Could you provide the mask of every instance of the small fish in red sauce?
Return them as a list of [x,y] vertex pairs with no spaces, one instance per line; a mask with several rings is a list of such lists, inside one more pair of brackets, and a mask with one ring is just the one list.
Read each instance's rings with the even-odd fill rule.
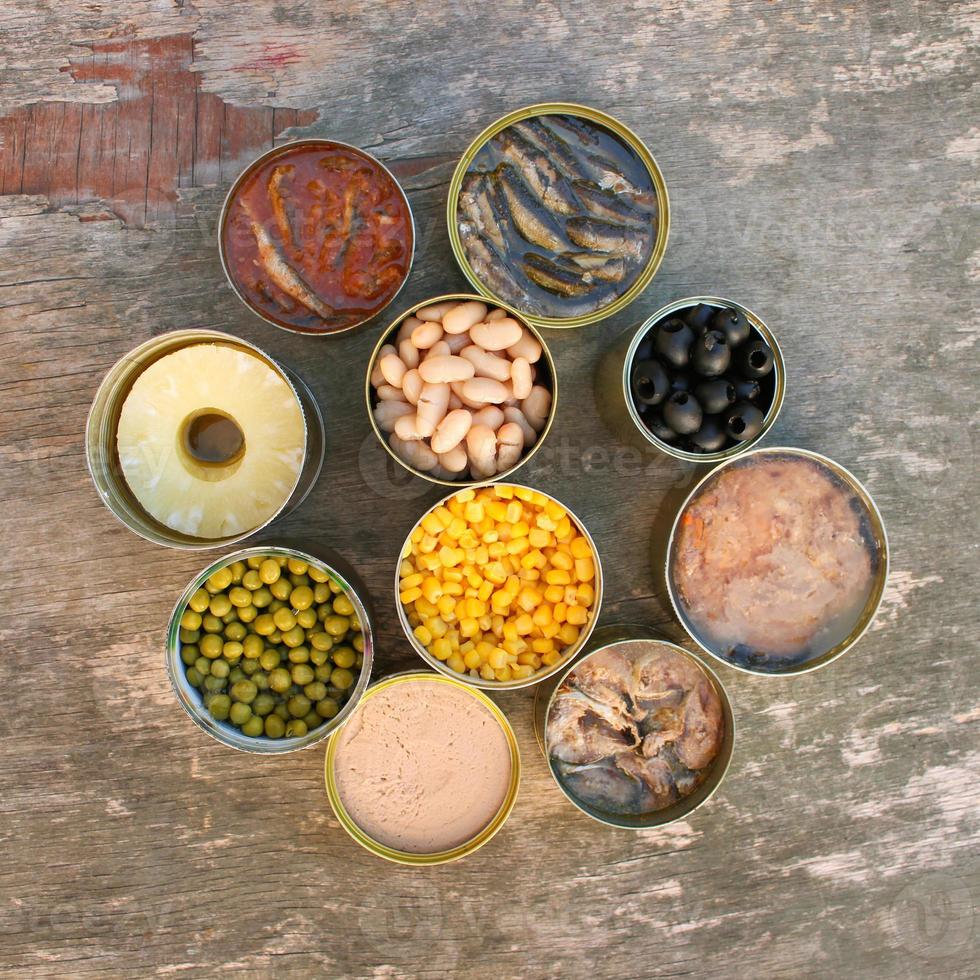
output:
[[285,146],[258,162],[247,172],[230,200],[222,232],[222,248],[228,273],[239,293],[255,311],[283,327],[310,333],[328,333],[350,328],[371,318],[392,300],[407,277],[414,248],[413,227],[408,202],[396,181],[377,161],[361,151],[325,140]]

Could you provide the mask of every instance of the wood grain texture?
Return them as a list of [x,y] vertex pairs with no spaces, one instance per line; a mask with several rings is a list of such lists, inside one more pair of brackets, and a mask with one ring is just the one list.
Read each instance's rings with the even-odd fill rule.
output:
[[500,696],[521,741],[526,776],[513,817],[487,848],[459,864],[421,872],[386,865],[358,849],[336,825],[322,791],[322,749],[264,761],[212,746],[173,701],[163,670],[163,634],[173,601],[204,560],[150,546],[125,530],[100,505],[85,471],[82,436],[88,404],[105,369],[145,337],[197,324],[241,334],[296,368],[313,388],[329,421],[327,466],[312,496],[276,530],[322,535],[361,569],[379,608],[379,674],[418,665],[397,624],[390,586],[395,553],[420,511],[440,494],[390,470],[365,418],[359,381],[383,320],[337,340],[316,341],[276,331],[247,312],[224,284],[215,243],[216,216],[231,174],[219,167],[188,182],[185,144],[142,185],[151,195],[173,189],[172,206],[126,225],[98,195],[47,196],[66,179],[59,166],[0,198],[0,494],[6,563],[0,617],[2,863],[0,867],[0,968],[9,976],[243,975],[408,977],[837,976],[974,976],[977,953],[978,844],[977,373],[978,220],[977,2],[638,2],[610,8],[581,1],[389,5],[279,0],[120,0],[116,4],[11,2],[0,7],[0,116],[40,113],[43,139],[59,139],[56,107],[74,122],[125,109],[134,92],[109,76],[73,77],[93,43],[193,45],[193,85],[241,114],[285,106],[320,116],[302,132],[331,135],[372,149],[404,178],[419,228],[416,266],[398,306],[466,285],[450,254],[443,212],[453,163],[477,131],[507,109],[548,98],[580,101],[616,114],[648,141],[671,190],[672,232],[662,270],[630,309],[594,328],[549,335],[564,390],[555,430],[521,475],[585,516],[604,558],[607,583],[602,622],[650,621],[681,641],[651,555],[698,470],[618,441],[596,409],[595,370],[617,336],[675,297],[707,293],[730,296],[761,314],[782,342],[790,378],[785,408],[767,443],[805,446],[834,456],[868,484],[882,510],[892,543],[893,573],[879,620],[858,647],[829,669],[794,679],[751,678],[719,666],[740,725],[733,766],[719,794],[688,820],[656,833],[614,833],[576,813],[553,786],[531,730],[532,692]]

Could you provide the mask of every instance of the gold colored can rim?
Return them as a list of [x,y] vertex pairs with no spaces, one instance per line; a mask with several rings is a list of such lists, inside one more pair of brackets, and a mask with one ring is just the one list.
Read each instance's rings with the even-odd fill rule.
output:
[[670,206],[666,184],[658,164],[648,148],[635,132],[613,116],[596,109],[576,103],[556,102],[534,104],[508,113],[487,126],[465,150],[450,181],[447,203],[447,224],[452,251],[463,273],[481,296],[504,306],[500,299],[479,279],[467,260],[460,238],[456,218],[457,205],[463,179],[475,157],[489,139],[516,122],[539,115],[570,115],[585,119],[604,128],[625,142],[638,156],[651,177],[660,205],[656,238],[646,265],[629,289],[602,308],[587,314],[566,318],[538,316],[526,313],[521,314],[536,326],[551,329],[575,328],[598,322],[615,314],[633,302],[649,285],[663,260],[670,229]]
[[[675,616],[687,635],[704,653],[731,668],[756,677],[784,677],[813,672],[837,660],[855,645],[871,626],[881,604],[890,569],[890,551],[883,520],[875,502],[860,480],[841,464],[817,452],[793,447],[759,447],[728,459],[707,473],[692,489],[677,512],[667,542],[664,572],[667,591]],[[803,663],[778,671],[755,670],[727,658],[711,648],[701,639],[682,609],[672,573],[672,562],[677,532],[682,516],[706,484],[727,467],[743,463],[749,458],[758,455],[782,456],[806,459],[821,464],[851,489],[867,510],[876,548],[877,568],[874,585],[861,616],[848,636],[824,654]]]
[[450,685],[465,692],[487,708],[500,726],[508,742],[511,760],[511,774],[508,789],[498,811],[482,831],[470,840],[448,850],[427,854],[401,851],[380,843],[363,831],[346,810],[338,790],[334,769],[338,743],[337,738],[331,738],[328,743],[324,767],[327,796],[336,817],[349,836],[372,854],[398,864],[420,867],[437,865],[459,860],[473,853],[491,840],[500,830],[512,812],[518,796],[521,772],[521,758],[516,736],[505,714],[486,694],[453,678],[426,671],[398,673],[369,687],[358,702],[358,709],[379,693],[399,684],[423,681]]
[[[535,325],[522,313],[511,305],[483,295],[459,293],[446,294],[419,302],[396,318],[381,334],[370,356],[365,377],[365,403],[370,424],[382,447],[395,462],[410,473],[430,483],[459,490],[506,480],[535,455],[550,432],[557,414],[558,394],[558,381],[556,365],[548,345]],[[373,412],[371,375],[381,349],[397,331],[403,321],[425,307],[444,302],[489,301],[494,305],[504,309],[532,334],[542,347],[542,353],[551,374],[551,408],[544,427],[531,448],[513,467],[494,476],[492,480],[458,481],[445,480],[413,467],[393,450],[377,423]]]

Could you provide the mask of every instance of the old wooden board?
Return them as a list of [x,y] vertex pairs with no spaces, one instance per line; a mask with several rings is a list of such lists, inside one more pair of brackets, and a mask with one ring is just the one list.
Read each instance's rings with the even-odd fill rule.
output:
[[[722,975],[974,976],[978,898],[977,511],[977,83],[976,2],[594,3],[318,4],[308,0],[8,3],[0,9],[0,351],[0,485],[4,551],[1,625],[0,966],[8,976],[275,975],[525,977]],[[498,698],[518,732],[526,769],[515,814],[489,846],[463,863],[422,872],[387,865],[357,848],[338,827],[323,795],[322,750],[257,760],[211,744],[174,703],[163,669],[162,636],[173,600],[204,560],[151,546],[122,528],[99,503],[85,470],[82,435],[88,406],[102,373],[129,348],[156,333],[196,324],[231,331],[270,349],[310,382],[329,420],[327,466],[313,494],[278,530],[322,535],[361,569],[379,607],[381,674],[418,664],[397,626],[390,584],[397,549],[414,519],[439,492],[387,470],[365,417],[359,380],[382,323],[332,341],[297,338],[259,322],[224,285],[214,232],[223,191],[246,158],[285,135],[327,134],[371,149],[403,175],[420,231],[415,271],[397,306],[465,285],[449,251],[443,200],[454,162],[477,131],[509,108],[555,98],[589,103],[620,117],[647,141],[666,175],[674,220],[664,266],[639,301],[603,325],[551,337],[565,395],[555,431],[521,477],[560,497],[587,520],[606,562],[604,622],[647,621],[682,640],[649,555],[695,469],[618,443],[597,413],[593,377],[613,339],[671,298],[704,292],[730,296],[760,313],[781,339],[790,371],[787,403],[768,441],[829,453],[866,481],[884,514],[894,554],[891,579],[878,622],[857,648],[829,669],[791,680],[758,679],[718,667],[735,703],[739,729],[734,765],[719,794],[688,820],[656,833],[612,832],[576,813],[552,784],[531,732],[531,691]]]

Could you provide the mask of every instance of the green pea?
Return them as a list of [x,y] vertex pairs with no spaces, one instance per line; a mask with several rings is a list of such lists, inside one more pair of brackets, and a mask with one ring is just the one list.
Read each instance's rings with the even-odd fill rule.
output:
[[328,583],[331,593],[335,594],[339,594],[343,591],[341,586],[338,583],[331,579]]
[[309,563],[302,559],[297,557],[289,557],[287,561],[287,567],[290,574],[297,575],[303,575],[308,571]]
[[363,654],[359,653],[356,658],[355,664],[355,668],[359,670],[363,665]]
[[303,644],[306,637],[305,631],[298,625],[282,634],[282,643],[288,647],[293,648],[298,647]]
[[195,667],[191,666],[186,671],[186,677],[188,681],[193,687],[198,688],[203,684],[204,677]]
[[253,568],[245,573],[242,580],[242,584],[250,593],[262,588],[263,584],[258,572]]
[[184,664],[188,666],[193,665],[199,655],[199,648],[195,645],[182,645],[180,652],[181,659]]
[[258,570],[260,578],[264,584],[269,585],[273,584],[280,578],[281,572],[280,567],[276,559],[268,558],[263,561]]
[[335,616],[328,616],[324,621],[324,630],[332,636],[338,638],[344,636],[350,628],[350,621],[347,617]]
[[203,657],[199,657],[194,664],[195,669],[203,676],[206,676],[210,674],[211,661],[207,658]]
[[284,721],[288,721],[290,717],[285,703],[279,703],[274,707],[273,713]]
[[296,613],[296,620],[298,624],[306,630],[310,630],[316,627],[318,621],[316,612],[312,607]]
[[212,717],[220,721],[228,720],[231,704],[230,698],[224,694],[217,694],[208,701],[208,709]]
[[272,594],[268,588],[263,587],[252,594],[252,604],[257,608],[264,608],[270,605],[273,600]]
[[213,573],[208,579],[206,584],[208,588],[212,593],[219,592],[227,588],[232,582],[232,572],[228,567],[224,567]]
[[210,600],[210,594],[203,588],[197,590],[188,602],[188,606],[194,611],[198,613],[203,613],[208,607]]
[[252,675],[251,680],[260,691],[269,689],[269,684],[268,675],[265,671],[261,670]]
[[286,737],[302,737],[306,735],[308,731],[306,723],[301,719],[292,719],[287,723],[285,731]]
[[232,583],[240,583],[247,569],[245,563],[239,560],[232,563],[228,568],[232,575]]
[[352,644],[355,650],[359,652],[359,653],[363,653],[364,647],[364,639],[363,634],[359,633],[353,639]]
[[247,565],[249,569],[259,569],[262,563],[266,559],[262,556],[252,556],[246,559]]
[[326,697],[326,685],[321,682],[314,681],[306,684],[303,690],[304,695],[309,698],[312,702],[318,702]]
[[341,594],[336,597],[333,602],[333,611],[340,616],[348,617],[354,614],[354,607],[348,596]]
[[270,672],[280,665],[281,661],[281,657],[277,650],[271,649],[267,649],[261,653],[258,659],[263,669]]
[[315,674],[313,669],[307,664],[296,664],[291,669],[291,677],[293,682],[298,685],[303,686],[314,681]]
[[240,662],[241,668],[247,676],[250,676],[257,672],[261,668],[258,660],[254,659],[245,659]]
[[199,644],[199,648],[202,655],[209,659],[215,659],[221,655],[223,644],[221,637],[216,634],[209,633],[201,638]]
[[239,621],[238,609],[233,608],[221,618],[222,622],[226,626]]
[[324,682],[329,681],[333,667],[327,663],[323,665],[318,665],[315,670],[315,677],[317,681]]
[[281,578],[269,586],[269,590],[276,600],[284,601],[289,598],[292,591],[292,585],[287,578]]
[[204,615],[202,622],[202,629],[207,633],[214,634],[223,632],[224,623],[217,617],[209,613]]
[[228,677],[230,672],[230,667],[227,661],[219,659],[211,663],[211,676],[217,677],[223,679]]
[[234,666],[229,673],[229,683],[237,683],[238,681],[246,679],[247,676],[239,666]]
[[315,565],[308,565],[307,573],[313,582],[320,584],[326,584],[329,578],[329,574],[323,569]]
[[210,613],[216,617],[222,617],[228,613],[232,607],[231,601],[226,594],[222,593],[212,596],[209,606]]
[[316,703],[316,712],[321,718],[328,719],[335,717],[339,711],[339,706],[336,700],[328,697],[321,700]]
[[338,668],[348,669],[352,667],[356,659],[356,655],[353,649],[349,647],[343,646],[337,648],[332,652],[331,656],[334,663]]
[[272,712],[276,703],[274,697],[267,693],[259,693],[251,705],[251,710],[254,715],[265,716]]
[[294,694],[288,701],[286,705],[289,715],[294,718],[302,718],[307,714],[311,706],[309,699],[304,694]]
[[246,680],[234,684],[231,689],[231,696],[236,700],[249,704],[256,698],[258,691],[256,686],[252,681]]
[[329,588],[326,583],[318,582],[314,587],[314,602],[317,604],[322,604],[328,601],[331,594]]
[[282,643],[282,636],[281,631],[275,630],[267,636],[267,641],[270,645],[277,646]]
[[290,662],[296,664],[308,662],[310,658],[310,650],[305,646],[299,646],[289,650],[287,655]]
[[318,727],[323,721],[312,707],[309,713],[302,719],[306,724],[308,729],[312,730]]
[[258,658],[262,653],[265,648],[265,644],[261,636],[251,634],[242,641],[244,656],[250,659]]
[[273,599],[266,608],[268,613],[274,615],[279,610],[283,608],[288,608],[285,602],[277,599]]
[[253,622],[258,615],[258,610],[253,606],[248,606],[239,610],[239,620],[245,624]]
[[290,673],[284,668],[276,668],[269,673],[269,685],[271,689],[277,692],[282,693],[288,690],[292,682]]
[[210,675],[204,678],[204,686],[207,691],[212,692],[219,692],[224,691],[227,682],[225,678],[218,677],[213,675]]
[[195,631],[200,629],[202,621],[201,614],[191,609],[185,609],[180,620],[180,626],[184,629],[191,631]]
[[228,641],[222,645],[222,654],[227,660],[236,661],[243,656],[244,648],[242,643],[232,641]]
[[290,601],[293,608],[299,611],[309,608],[313,603],[314,598],[312,589],[307,585],[302,585],[293,589],[290,597]]
[[[310,661],[316,666],[320,666],[326,663],[329,658],[329,654],[328,651],[319,650],[314,648],[315,649],[310,650],[309,657]],[[300,650],[304,648],[296,648]]]
[[236,621],[229,624],[226,628],[224,632],[225,637],[229,640],[237,642],[243,641],[248,634],[246,626],[240,622]]
[[284,632],[291,630],[296,624],[296,618],[291,609],[284,606],[273,614],[273,620],[277,628]]
[[272,714],[265,717],[264,728],[266,736],[273,738],[281,738],[285,734],[286,726],[286,722],[276,714]]

